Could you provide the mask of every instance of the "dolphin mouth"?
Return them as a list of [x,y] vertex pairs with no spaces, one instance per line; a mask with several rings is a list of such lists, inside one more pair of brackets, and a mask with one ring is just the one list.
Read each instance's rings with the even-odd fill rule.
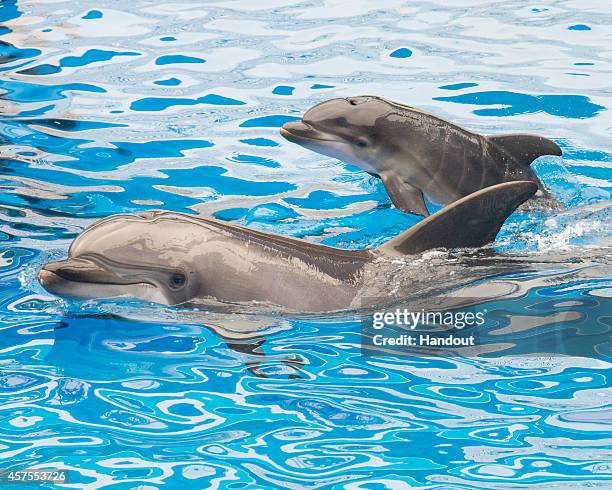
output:
[[145,284],[154,286],[156,285],[148,281],[144,281],[140,278],[130,277],[122,277],[117,274],[98,264],[93,260],[89,258],[68,258],[70,259],[45,264],[38,274],[39,283],[48,290],[53,289],[53,286],[60,282],[65,282],[119,286],[136,285]]
[[289,141],[299,143],[305,141],[322,141],[337,142],[337,139],[329,136],[324,132],[316,128],[310,124],[302,120],[298,121],[291,121],[284,124],[280,129],[281,135]]

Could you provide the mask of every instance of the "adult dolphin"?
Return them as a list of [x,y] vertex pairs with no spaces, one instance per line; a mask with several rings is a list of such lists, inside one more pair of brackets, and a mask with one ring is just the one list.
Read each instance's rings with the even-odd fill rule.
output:
[[381,178],[394,205],[401,210],[425,216],[429,215],[423,195],[438,204],[448,204],[486,187],[509,181],[530,180],[538,185],[540,195],[549,195],[529,165],[541,155],[562,155],[561,149],[552,141],[543,137],[526,134],[513,134],[494,136],[483,136],[420,110],[373,96],[358,96],[332,99],[316,105],[306,112],[302,120],[285,123],[279,131],[285,138],[313,151],[353,164]]
[[126,295],[169,305],[195,305],[215,301],[226,303],[263,303],[299,312],[323,312],[358,307],[374,276],[380,280],[378,258],[417,254],[433,248],[477,247],[493,241],[504,221],[517,207],[537,191],[537,184],[528,181],[497,184],[456,201],[376,249],[345,250],[255,230],[212,219],[174,212],[156,211],[112,216],[99,221],[80,234],[70,246],[68,260],[46,264],[38,275],[39,281],[49,292],[64,296],[91,299]]

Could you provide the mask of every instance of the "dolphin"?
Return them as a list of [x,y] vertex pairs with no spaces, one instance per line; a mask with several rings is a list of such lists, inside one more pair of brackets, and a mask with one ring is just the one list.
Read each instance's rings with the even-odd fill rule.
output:
[[95,223],[80,234],[69,247],[69,259],[46,264],[38,274],[39,281],[47,291],[61,296],[90,299],[130,296],[167,305],[236,304],[253,303],[301,312],[325,312],[358,308],[379,269],[379,259],[416,255],[434,248],[479,247],[493,241],[507,217],[537,191],[537,185],[529,180],[494,185],[460,199],[376,248],[347,250],[251,229],[214,219],[168,211],[151,211],[110,216]]
[[538,196],[549,196],[529,164],[542,155],[562,155],[558,144],[544,137],[526,134],[512,134],[492,136],[480,135],[421,110],[374,96],[357,96],[346,98],[336,98],[317,104],[305,113],[302,120],[285,123],[279,131],[283,137],[313,151],[356,165],[364,170],[381,178],[393,204],[403,211],[425,216],[430,215],[424,200],[424,194],[432,202],[442,205],[448,204],[479,190],[503,182],[529,180],[538,184]]

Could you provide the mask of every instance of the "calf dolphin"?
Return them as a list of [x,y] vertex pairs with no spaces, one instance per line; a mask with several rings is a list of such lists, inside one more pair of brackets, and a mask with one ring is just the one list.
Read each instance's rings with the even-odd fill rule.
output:
[[477,247],[493,241],[506,218],[522,203],[537,191],[537,184],[527,181],[497,184],[461,199],[441,210],[376,249],[346,250],[264,232],[212,219],[175,212],[157,211],[112,216],[96,222],[77,237],[70,247],[68,260],[47,263],[38,274],[39,281],[49,292],[64,296],[89,299],[127,295],[168,305],[199,305],[212,301],[225,303],[261,303],[299,312],[322,312],[358,307],[365,291],[376,276],[378,258],[418,254],[433,248]]
[[541,155],[562,155],[561,150],[554,142],[543,137],[525,134],[513,134],[494,136],[483,136],[420,110],[373,96],[359,96],[332,99],[314,106],[305,113],[302,120],[285,123],[280,130],[282,136],[311,150],[353,164],[381,178],[394,205],[404,211],[426,216],[429,212],[424,201],[423,193],[432,201],[439,204],[448,204],[479,190],[502,182],[528,180],[537,183],[541,195],[548,194],[529,165]]

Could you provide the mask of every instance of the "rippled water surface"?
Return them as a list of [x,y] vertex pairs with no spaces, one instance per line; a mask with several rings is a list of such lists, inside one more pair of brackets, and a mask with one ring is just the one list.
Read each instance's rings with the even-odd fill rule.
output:
[[535,132],[553,138],[564,150],[564,158],[542,158],[534,164],[545,183],[567,206],[556,214],[517,212],[502,230],[497,249],[523,265],[508,269],[451,266],[453,259],[441,253],[412,264],[413,281],[423,289],[431,271],[450,270],[438,290],[463,285],[490,292],[511,283],[519,314],[542,320],[559,312],[577,314],[610,339],[610,192],[612,184],[612,6],[599,0],[502,1],[352,1],[237,0],[205,2],[6,0],[0,1],[0,330],[0,468],[59,467],[73,469],[71,488],[418,488],[612,487],[610,359],[554,357],[472,358],[361,357],[358,317],[349,314],[298,318],[208,314],[123,301],[75,303],[47,295],[34,278],[44,261],[65,256],[70,241],[94,219],[116,213],[160,208],[195,213],[350,249],[378,245],[418,220],[392,208],[381,182],[356,168],[284,142],[277,128],[319,101],[336,96],[374,94],[423,108],[482,133]]

